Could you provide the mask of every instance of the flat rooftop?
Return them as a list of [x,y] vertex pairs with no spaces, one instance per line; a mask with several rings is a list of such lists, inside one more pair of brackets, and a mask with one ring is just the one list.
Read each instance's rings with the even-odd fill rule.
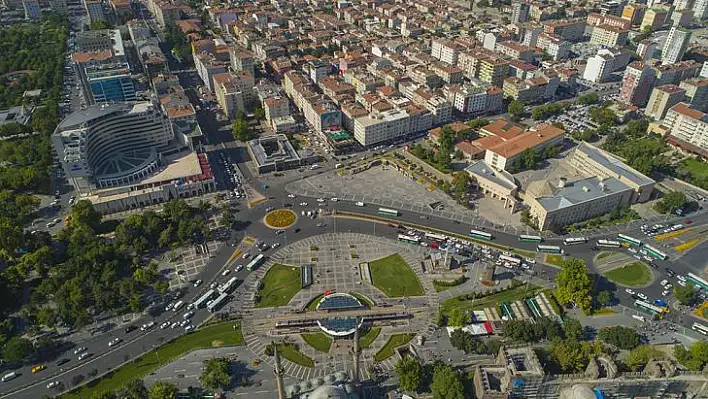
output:
[[655,184],[654,180],[637,171],[607,152],[582,141],[575,151],[579,151],[587,156],[591,159],[617,175],[627,179],[638,185],[644,185]]
[[601,180],[596,177],[589,177],[589,178],[567,183],[565,187],[559,188],[555,188],[551,196],[535,198],[543,208],[549,211],[553,211],[577,205],[586,202],[594,200],[624,191],[632,191],[630,187],[615,178],[609,178]]

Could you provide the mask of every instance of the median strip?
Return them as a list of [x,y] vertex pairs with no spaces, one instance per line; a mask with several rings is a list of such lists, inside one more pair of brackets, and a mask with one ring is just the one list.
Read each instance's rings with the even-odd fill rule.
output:
[[654,238],[655,240],[660,241],[680,236],[693,230],[690,228],[688,229],[684,229],[666,233],[657,235]]

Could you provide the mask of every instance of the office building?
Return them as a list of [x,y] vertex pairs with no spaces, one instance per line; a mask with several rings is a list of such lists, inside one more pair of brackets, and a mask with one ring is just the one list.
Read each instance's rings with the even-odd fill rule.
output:
[[671,108],[666,114],[666,118],[662,121],[662,125],[669,129],[669,135],[666,142],[681,149],[686,152],[698,155],[704,158],[708,156],[708,115],[692,108],[687,103],[679,103]]
[[541,124],[537,126],[487,149],[484,158],[485,162],[496,169],[501,170],[507,170],[511,168],[514,161],[526,150],[531,149],[538,153],[547,147],[561,143],[563,141],[565,132],[564,130],[548,124]]
[[41,9],[38,0],[23,0],[22,2],[23,10],[24,8],[25,19],[30,20],[39,20],[41,17]]
[[629,29],[620,28],[610,25],[605,24],[596,26],[593,28],[590,42],[596,44],[607,47],[621,47],[627,44],[626,43],[628,38]]
[[680,82],[679,87],[685,90],[686,101],[695,109],[702,112],[708,112],[708,79],[693,78]]
[[662,53],[662,64],[673,64],[682,60],[690,42],[691,34],[691,30],[681,27],[673,26],[670,30],[665,43]]
[[644,106],[648,100],[656,78],[655,70],[649,65],[641,61],[636,61],[629,64],[625,72],[619,96],[619,101],[638,106]]
[[595,176],[601,179],[614,178],[625,184],[635,191],[629,203],[644,202],[650,200],[656,182],[650,178],[632,168],[611,154],[599,148],[583,142],[573,151],[573,154],[569,158],[568,164],[575,169],[576,172],[587,177]]
[[670,108],[679,103],[685,100],[686,90],[675,85],[663,85],[653,89],[644,114],[657,120],[662,120]]
[[124,101],[132,101],[136,100],[136,94],[133,80],[129,68],[118,65],[110,67],[101,67],[97,68],[91,67],[86,68],[85,73],[85,77],[87,85],[92,96],[92,104],[109,102]]

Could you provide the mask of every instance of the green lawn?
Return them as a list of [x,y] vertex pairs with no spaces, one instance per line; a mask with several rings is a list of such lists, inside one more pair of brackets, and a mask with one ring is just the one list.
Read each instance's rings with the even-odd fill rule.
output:
[[541,291],[539,286],[525,284],[499,293],[498,293],[474,300],[461,299],[464,296],[450,298],[444,301],[440,304],[440,312],[444,315],[449,315],[451,310],[457,308],[464,310],[479,310],[488,307],[493,307],[502,302],[510,302],[522,299],[526,297],[534,295]]
[[680,162],[678,166],[679,171],[688,172],[694,179],[698,180],[702,180],[708,178],[708,163],[691,158],[687,158]]
[[191,350],[214,347],[243,345],[244,341],[239,323],[228,322],[197,330],[193,333],[180,336],[174,340],[164,344],[158,348],[149,352],[132,362],[114,370],[106,376],[91,382],[76,391],[62,395],[61,398],[70,399],[89,398],[96,393],[114,390],[135,379],[141,379],[161,366],[170,362]]
[[627,264],[619,268],[610,271],[604,274],[609,280],[621,285],[631,287],[641,287],[651,283],[653,275],[651,271],[647,265],[642,262],[632,262],[634,263]]
[[317,306],[322,298],[324,297],[324,294],[320,294],[311,300],[306,307],[306,310],[312,311],[316,310]]
[[314,367],[314,360],[308,356],[301,352],[292,344],[282,343],[278,346],[280,355],[284,358],[294,363],[305,367],[312,368]]
[[364,334],[359,336],[359,344],[361,349],[369,347],[373,342],[379,335],[381,331],[381,327],[370,327]]
[[610,257],[616,254],[615,252],[610,252],[604,251],[606,252],[600,252],[596,257],[597,260],[599,260]]
[[397,334],[391,336],[384,346],[374,355],[374,359],[376,362],[380,362],[394,355],[395,349],[410,342],[415,336],[415,334]]
[[328,353],[331,347],[333,341],[332,338],[325,334],[320,332],[317,333],[301,334],[301,336],[306,343],[311,346],[315,349],[321,352]]
[[363,295],[357,292],[352,291],[348,293],[353,296],[357,299],[363,304],[369,307],[369,308],[373,308],[374,304],[372,301]]
[[547,254],[546,256],[545,254],[545,263],[557,266],[562,267],[565,260],[564,256],[562,255]]
[[410,267],[398,253],[370,262],[370,270],[373,284],[389,297],[393,298],[402,297],[420,296],[424,295],[424,290],[416,275]]
[[300,268],[296,267],[279,264],[274,264],[267,272],[262,281],[262,287],[258,292],[260,299],[255,307],[273,307],[286,305],[301,288],[301,283]]

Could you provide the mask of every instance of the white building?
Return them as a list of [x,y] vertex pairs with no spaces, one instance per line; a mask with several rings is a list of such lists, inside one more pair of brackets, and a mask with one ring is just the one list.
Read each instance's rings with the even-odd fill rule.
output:
[[708,61],[704,61],[703,67],[702,68],[700,72],[700,77],[707,78],[708,78]]
[[542,49],[557,61],[567,58],[570,50],[570,43],[557,37],[553,35],[547,34],[540,34],[537,41],[536,47]]
[[665,126],[670,129],[669,136],[669,143],[681,147],[690,152],[698,153],[704,156],[708,153],[708,115],[691,108],[686,103],[679,103],[671,108],[667,113],[665,118],[662,123]]
[[487,96],[487,92],[485,88],[480,86],[472,86],[468,85],[463,87],[454,93],[453,104],[455,109],[461,112],[465,113],[480,114],[486,112]]
[[628,64],[630,57],[630,53],[624,50],[620,50],[612,51],[608,49],[600,49],[596,55],[588,59],[585,71],[582,77],[586,80],[597,83],[605,81],[612,72],[624,67]]
[[681,61],[688,47],[691,36],[691,31],[682,27],[673,26],[670,30],[662,52],[662,60],[663,64],[673,64]]
[[448,40],[442,39],[436,39],[432,41],[431,52],[431,56],[441,61],[451,65],[456,65],[459,53],[459,46],[455,43]]
[[406,111],[402,109],[391,109],[391,110],[359,117],[354,120],[354,138],[363,146],[370,146],[382,142],[405,136],[410,132],[410,117]]

